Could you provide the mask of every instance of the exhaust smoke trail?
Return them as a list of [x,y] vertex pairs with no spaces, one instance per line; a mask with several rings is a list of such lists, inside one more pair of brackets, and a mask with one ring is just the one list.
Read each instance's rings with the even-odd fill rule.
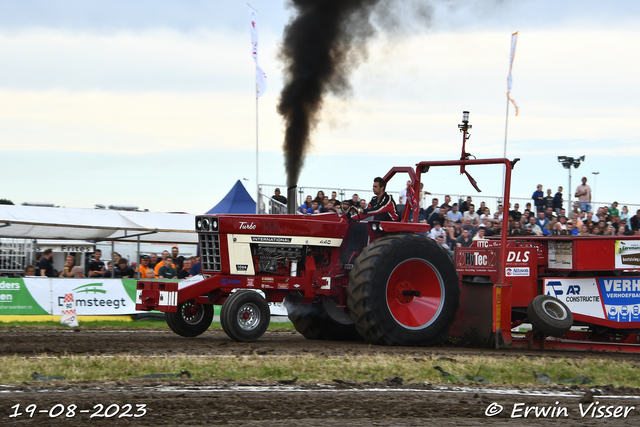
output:
[[304,157],[310,143],[310,133],[316,127],[323,102],[324,94],[331,93],[338,96],[345,96],[351,90],[348,78],[351,72],[366,55],[365,42],[377,32],[369,20],[374,8],[381,0],[292,0],[291,5],[297,12],[295,17],[286,27],[280,57],[285,65],[285,84],[279,101],[278,112],[284,117],[286,129],[284,147],[288,187],[296,186],[304,161]]

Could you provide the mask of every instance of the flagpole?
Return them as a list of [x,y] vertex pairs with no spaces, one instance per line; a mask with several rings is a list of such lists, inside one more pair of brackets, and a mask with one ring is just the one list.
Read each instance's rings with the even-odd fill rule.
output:
[[[256,190],[257,194],[256,205],[256,214],[260,214],[259,204],[260,206],[260,193],[258,177],[259,171],[259,149],[258,126],[258,103],[257,88],[253,88],[256,89]],[[257,68],[256,71],[257,73]]]
[[[505,135],[503,153],[503,157],[506,158],[507,156],[508,126],[509,106],[509,102],[512,101],[510,97],[511,85],[511,77],[514,55],[515,57],[515,44],[517,41],[517,37],[518,31],[512,34],[510,46],[510,58],[509,73],[507,81],[508,85],[507,97],[506,104],[505,131]],[[505,186],[505,176],[503,173],[502,186],[502,194],[504,194]],[[503,206],[503,212],[505,209],[508,215],[509,206]],[[518,112],[517,105],[514,103],[515,108],[516,106],[516,116]],[[516,37],[514,40],[514,36]]]
[[509,104],[509,99],[507,96],[506,109],[505,128],[504,148],[503,155],[505,159],[507,155],[507,142],[508,124]]
[[[256,214],[260,214],[260,198],[259,175],[259,145],[258,118],[259,102],[258,83],[257,79],[259,66],[257,60],[257,31],[255,37],[254,54],[254,59],[256,67],[256,71],[254,79],[254,90],[256,97],[256,166]],[[257,17],[258,11],[252,7],[248,2],[247,4],[251,11],[255,12],[257,23]],[[252,32],[252,43],[254,43],[254,35]]]
[[[506,158],[507,156],[507,139],[508,125],[509,103],[509,99],[507,95],[506,115],[505,122],[505,137],[504,142],[503,157]],[[504,194],[505,178],[503,173],[502,182],[502,190],[501,194]],[[508,209],[508,207],[503,207],[503,209]]]

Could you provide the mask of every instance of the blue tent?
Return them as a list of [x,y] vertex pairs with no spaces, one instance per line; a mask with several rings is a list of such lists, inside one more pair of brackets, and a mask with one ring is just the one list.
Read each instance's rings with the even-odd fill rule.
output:
[[245,214],[256,214],[256,203],[239,180],[236,183],[223,199],[216,205],[205,213],[208,214],[224,214],[228,213]]

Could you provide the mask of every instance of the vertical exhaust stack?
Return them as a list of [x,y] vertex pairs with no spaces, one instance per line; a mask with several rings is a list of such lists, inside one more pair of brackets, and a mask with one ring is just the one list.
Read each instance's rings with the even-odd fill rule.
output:
[[297,186],[292,186],[294,187],[288,187],[287,192],[287,214],[295,214],[297,205],[296,201],[297,195]]

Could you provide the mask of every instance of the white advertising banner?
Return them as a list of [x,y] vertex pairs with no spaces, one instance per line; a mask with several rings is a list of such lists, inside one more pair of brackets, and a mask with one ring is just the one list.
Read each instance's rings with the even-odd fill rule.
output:
[[598,318],[605,318],[604,308],[596,278],[551,278],[549,279],[544,279],[544,294],[556,297],[566,304],[572,313],[586,315]]
[[38,277],[36,278],[14,279],[13,280],[22,280],[20,294],[19,295],[27,298],[19,298],[33,301],[32,306],[30,310],[26,310],[20,305],[14,306],[15,313],[6,312],[2,314],[19,314],[23,311],[26,311],[26,314],[35,314],[39,310],[51,314],[52,303],[51,296],[51,279],[44,277]]
[[[61,315],[64,308],[64,302],[65,294],[73,294],[75,305],[77,315],[109,315],[120,314],[124,315],[128,314],[141,313],[141,311],[136,311],[134,301],[125,289],[122,279],[110,279],[91,278],[87,279],[77,279],[73,280],[57,279],[51,279],[52,315]],[[135,289],[135,283],[132,288]]]
[[[136,290],[137,279],[118,279],[94,278],[72,279],[37,277],[25,278],[0,278],[0,315],[62,315],[65,309],[70,309],[65,302],[65,295],[73,295],[73,308],[78,316],[99,315],[125,315],[147,313],[135,309]],[[272,315],[287,315],[287,311],[281,303],[269,303]],[[178,285],[180,289],[204,279],[199,275],[183,281]]]
[[548,267],[552,269],[566,269],[570,270],[573,268],[572,263],[572,241],[552,241],[554,240],[548,242]]
[[640,241],[636,240],[629,241],[615,241],[615,269],[640,269]]
[[135,314],[144,312],[135,310],[135,291],[137,279],[105,279],[101,278],[71,279],[36,277],[26,278],[3,278],[0,282],[0,315],[29,315],[38,314],[61,315],[65,307],[65,295],[72,295],[74,308],[77,315],[122,315]]
[[565,302],[572,313],[618,322],[640,322],[640,277],[623,276],[624,277],[574,278],[550,278],[544,280],[544,294],[553,296]]

